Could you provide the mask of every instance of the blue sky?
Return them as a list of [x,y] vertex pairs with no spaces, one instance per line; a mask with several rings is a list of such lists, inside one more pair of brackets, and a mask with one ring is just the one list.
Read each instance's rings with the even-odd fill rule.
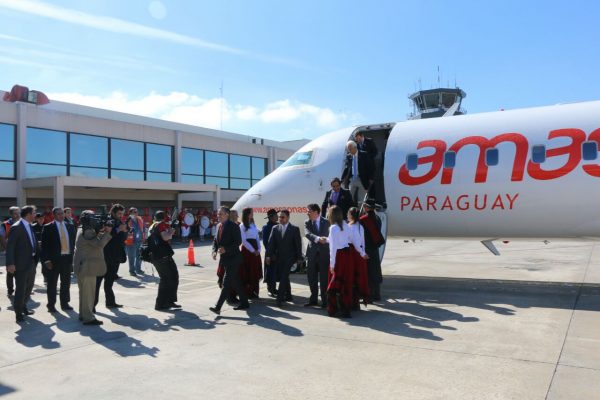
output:
[[[223,124],[224,130],[273,139],[313,138],[328,131],[355,124],[404,120],[411,110],[406,96],[420,86],[424,89],[437,85],[439,65],[443,86],[457,84],[468,93],[463,105],[471,113],[569,102],[600,99],[600,82],[597,71],[600,60],[597,25],[600,14],[600,3],[588,1],[408,1],[308,0],[300,1],[234,0],[206,1],[180,0],[74,1],[0,0],[0,89],[8,90],[16,83],[45,92],[51,98],[215,128]],[[219,100],[222,81],[224,101]]]

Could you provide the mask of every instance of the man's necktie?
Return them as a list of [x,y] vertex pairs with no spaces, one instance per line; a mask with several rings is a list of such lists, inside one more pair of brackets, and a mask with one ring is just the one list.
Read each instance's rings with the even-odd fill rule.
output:
[[68,254],[69,250],[66,235],[66,231],[64,223],[59,223],[59,232],[61,248],[61,254]]
[[218,234],[218,241],[220,242],[221,240],[223,228],[223,224],[220,224]]

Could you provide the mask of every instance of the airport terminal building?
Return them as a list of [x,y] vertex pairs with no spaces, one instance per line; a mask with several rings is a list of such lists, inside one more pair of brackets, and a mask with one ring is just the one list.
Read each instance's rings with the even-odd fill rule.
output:
[[93,209],[116,202],[152,211],[159,208],[186,207],[213,209],[220,203],[232,204],[251,186],[276,168],[307,141],[280,142],[194,126],[56,101],[41,106],[24,102],[0,101],[0,216],[7,216],[7,207],[14,205],[35,204],[40,209],[56,206],[73,207],[76,213],[86,208]]

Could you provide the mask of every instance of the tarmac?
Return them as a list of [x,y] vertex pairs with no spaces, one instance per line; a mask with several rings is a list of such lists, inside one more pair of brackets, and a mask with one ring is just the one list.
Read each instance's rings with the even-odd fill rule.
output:
[[[383,300],[348,319],[329,318],[321,308],[303,308],[309,293],[305,275],[293,275],[294,302],[279,310],[262,286],[261,298],[246,311],[236,311],[227,306],[218,318],[207,309],[217,300],[216,262],[210,259],[208,243],[196,243],[195,256],[201,266],[184,266],[187,250],[182,247],[175,252],[180,273],[179,302],[184,306],[182,311],[160,312],[153,310],[158,278],[149,263],[142,265],[147,274],[140,278],[129,277],[127,265],[122,265],[115,289],[118,302],[126,306],[118,310],[105,309],[102,295],[97,317],[105,322],[101,327],[81,326],[75,312],[46,313],[45,289],[39,272],[31,305],[37,312],[17,326],[0,274],[0,396],[8,399],[99,399],[114,398],[185,399],[189,398],[226,399],[242,397],[256,399],[600,399],[600,246],[595,243],[569,242],[515,242],[497,244],[502,256],[494,256],[478,242],[452,241],[408,241],[390,239],[384,261]],[[71,287],[72,306],[77,310],[77,285]]]

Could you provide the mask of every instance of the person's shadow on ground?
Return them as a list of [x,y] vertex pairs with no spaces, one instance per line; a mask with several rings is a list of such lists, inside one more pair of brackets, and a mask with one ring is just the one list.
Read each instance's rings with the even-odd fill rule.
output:
[[55,323],[49,324],[45,324],[29,316],[25,316],[25,321],[19,324],[19,328],[16,332],[16,338],[17,343],[30,348],[37,347],[41,347],[45,349],[56,349],[61,347],[60,343],[54,340],[55,333],[51,328],[56,325]]

